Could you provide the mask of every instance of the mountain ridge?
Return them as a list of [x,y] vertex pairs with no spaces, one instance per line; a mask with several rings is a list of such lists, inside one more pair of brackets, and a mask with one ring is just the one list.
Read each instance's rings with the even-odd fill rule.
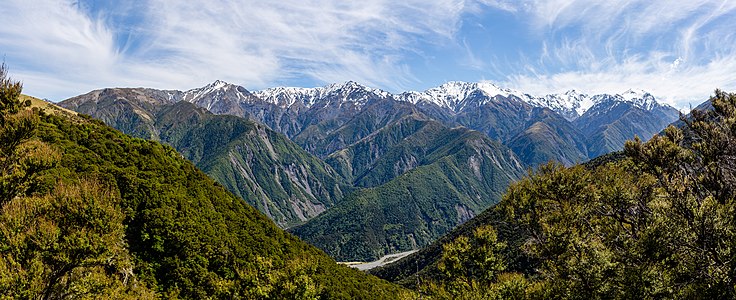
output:
[[[389,252],[410,250],[426,244],[499,200],[504,188],[525,170],[553,160],[572,165],[620,148],[625,140],[638,136],[646,140],[676,117],[673,107],[658,104],[651,94],[632,90],[622,95],[596,95],[592,97],[573,91],[565,94],[566,99],[547,97],[545,106],[531,100],[538,99],[487,83],[451,82],[426,94],[440,99],[445,104],[421,98],[418,92],[402,94],[416,96],[413,101],[398,99],[396,95],[351,81],[314,88],[277,88],[252,92],[240,86],[217,81],[203,87],[182,92],[144,89],[110,90],[89,92],[87,103],[74,98],[61,103],[86,110],[126,132],[131,131],[138,136],[173,141],[172,135],[185,142],[176,147],[192,159],[209,156],[209,163],[198,164],[234,192],[249,191],[239,195],[280,224],[334,256],[347,260],[371,260]],[[236,136],[215,134],[233,127],[227,122],[206,123],[206,118],[245,119],[255,124],[251,134],[239,135],[234,143],[227,142]],[[186,124],[188,119],[174,114],[164,123],[159,122],[165,107],[195,107],[212,116]],[[423,216],[415,220],[395,215],[390,209]],[[311,162],[306,164],[283,161],[286,156]],[[112,94],[107,100],[94,97]],[[439,198],[429,194],[445,195]]]
[[188,159],[232,192],[268,216],[282,227],[290,227],[317,215],[337,202],[352,189],[341,181],[332,168],[307,152],[279,133],[258,122],[229,115],[217,115],[189,101],[168,102],[167,97],[150,97],[145,95],[146,90],[124,89],[109,89],[99,93],[91,92],[66,101],[60,104],[82,113],[94,116],[123,132],[137,137],[164,142],[174,147]]

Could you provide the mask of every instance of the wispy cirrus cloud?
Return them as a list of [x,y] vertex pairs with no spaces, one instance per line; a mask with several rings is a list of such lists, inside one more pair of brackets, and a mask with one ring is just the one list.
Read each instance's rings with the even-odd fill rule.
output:
[[145,86],[159,88],[186,89],[221,79],[255,89],[278,85],[313,85],[350,80],[389,90],[424,89],[448,80],[491,80],[536,94],[558,92],[573,88],[587,92],[620,92],[630,88],[644,88],[680,108],[705,99],[716,87],[736,91],[736,82],[729,74],[736,74],[736,1],[656,1],[634,0],[610,1],[576,0],[410,0],[404,1],[374,0],[357,2],[336,0],[270,1],[243,0],[183,1],[152,0],[134,1],[6,0],[0,8],[4,19],[0,31],[0,55],[4,55],[15,77],[24,81],[27,93],[59,100],[93,89],[111,86]]
[[505,79],[505,84],[537,93],[549,93],[573,88],[591,93],[604,92],[620,92],[630,88],[645,88],[679,109],[704,101],[716,87],[736,91],[736,50],[733,46],[736,42],[733,30],[736,26],[736,1],[645,1],[639,0],[615,1],[564,0],[546,1],[522,1],[512,10],[531,21],[529,29],[541,39],[542,47],[539,61],[518,68],[525,71],[511,74]]
[[50,0],[31,1],[11,0],[0,8],[0,13],[8,17],[0,31],[0,49],[10,62],[13,73],[26,82],[26,89],[33,93],[58,100],[93,88],[128,85],[183,89],[199,85],[218,78],[256,88],[301,79],[320,83],[352,79],[377,87],[399,89],[417,80],[404,61],[407,55],[422,51],[419,44],[452,43],[463,14],[476,9],[478,4],[473,1],[455,0],[424,1],[420,0],[400,1],[379,0],[355,2],[334,0],[234,1],[122,1],[116,3]]

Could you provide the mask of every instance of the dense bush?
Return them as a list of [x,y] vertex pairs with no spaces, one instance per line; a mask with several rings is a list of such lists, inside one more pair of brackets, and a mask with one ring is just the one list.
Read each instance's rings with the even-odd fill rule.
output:
[[[670,127],[644,144],[638,139],[627,142],[623,153],[585,166],[564,167],[556,164],[545,165],[525,179],[512,185],[500,203],[482,216],[487,221],[475,223],[473,229],[466,228],[450,240],[444,239],[441,252],[421,254],[426,258],[433,254],[435,259],[419,272],[423,292],[440,298],[603,299],[736,299],[736,198],[736,95],[717,91],[711,99],[713,111],[695,111],[687,118],[683,118],[682,128]],[[389,268],[375,272],[404,283],[412,274]],[[416,255],[405,260],[423,258]]]
[[205,298],[286,299],[345,298],[397,298],[403,291],[396,286],[363,273],[337,264],[322,252],[285,232],[258,211],[230,193],[198,170],[171,147],[127,136],[90,118],[47,114],[37,109],[27,109],[28,103],[19,100],[21,85],[8,80],[3,65],[0,92],[0,151],[2,207],[0,211],[0,298],[149,298],[156,297],[200,299]]

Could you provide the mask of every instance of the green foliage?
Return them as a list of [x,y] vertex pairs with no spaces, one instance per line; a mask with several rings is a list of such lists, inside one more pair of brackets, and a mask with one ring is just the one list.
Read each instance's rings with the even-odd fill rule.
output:
[[[462,128],[452,129],[430,126],[437,130],[430,135],[441,138],[436,142],[424,142],[432,145],[423,157],[421,165],[379,186],[354,192],[328,211],[300,226],[290,229],[294,234],[324,250],[336,259],[346,261],[372,261],[386,254],[411,250],[428,245],[441,236],[500,199],[501,193],[511,182],[523,173],[511,151],[499,144],[488,140],[480,133]],[[386,162],[379,158],[376,163]]]
[[42,171],[52,167],[57,157],[56,153],[46,144],[32,139],[38,125],[37,111],[24,109],[30,105],[30,101],[23,101],[20,97],[22,89],[22,83],[14,81],[7,76],[7,66],[3,63],[0,67],[0,204],[6,203],[18,196],[24,195],[32,190],[35,177]]
[[34,138],[39,122],[39,110],[27,108],[31,103],[20,99],[21,85],[8,78],[4,63],[0,69],[0,163],[2,167],[0,211],[0,296],[12,298],[89,298],[93,297],[136,298],[153,296],[146,287],[138,283],[133,273],[131,258],[126,248],[124,237],[123,214],[119,205],[119,197],[93,181],[85,180],[72,184],[57,184],[52,194],[44,193],[42,175],[55,166],[59,156],[47,143]]
[[7,65],[3,62],[0,66],[0,113],[0,126],[5,126],[7,122],[7,118],[17,114],[25,107],[29,106],[30,102],[21,101],[22,83],[18,81],[14,81],[12,78],[8,77],[8,72]]
[[474,290],[478,290],[480,285],[484,285],[493,282],[498,274],[506,269],[504,260],[499,254],[506,245],[497,241],[496,231],[490,226],[477,227],[471,237],[463,236],[459,237],[452,242],[443,245],[443,254],[438,263],[438,268],[442,275],[440,280],[443,284],[443,288],[455,298]]
[[[268,299],[277,298],[310,299],[376,299],[395,298],[407,293],[396,286],[353,269],[337,264],[322,252],[281,230],[265,216],[215,183],[169,146],[126,136],[88,117],[72,117],[68,115],[49,115],[35,110],[19,110],[16,114],[31,112],[37,121],[37,131],[19,144],[38,153],[44,145],[57,151],[50,168],[36,170],[27,190],[14,196],[4,203],[0,212],[0,298],[186,298]],[[11,189],[17,188],[3,178],[3,184]],[[5,162],[12,153],[1,153]],[[3,111],[6,121],[14,116]],[[15,168],[8,175],[18,174]]]
[[[257,274],[268,273],[294,274],[289,261],[303,255],[310,257],[310,262],[316,266],[316,273],[309,277],[321,288],[315,288],[321,298],[346,293],[380,296],[395,292],[395,288],[346,267],[338,266],[324,254],[280,230],[271,221],[212,181],[186,161],[172,148],[155,143],[128,137],[98,123],[73,124],[60,117],[46,116],[42,138],[55,141],[64,151],[60,167],[53,171],[73,176],[92,175],[108,179],[110,185],[117,187],[122,199],[121,205],[127,216],[124,222],[129,249],[134,258],[136,274],[161,295],[184,298],[248,298],[252,291],[263,288],[262,280],[274,280],[268,284],[278,284],[278,277],[264,277]],[[264,267],[259,264],[268,260]]]
[[501,205],[509,218],[527,230],[529,235],[523,251],[541,262],[539,274],[553,294],[563,298],[686,298],[706,296],[710,298],[733,298],[733,266],[726,257],[733,257],[729,246],[734,240],[733,196],[730,192],[730,157],[728,137],[734,134],[727,125],[736,115],[728,115],[724,102],[732,96],[719,93],[713,100],[716,110],[707,114],[696,113],[686,129],[688,136],[672,126],[646,143],[636,140],[627,143],[624,151],[626,159],[590,170],[577,167],[567,169],[557,166],[547,166],[529,179],[512,186]]
[[[444,239],[441,254],[424,253],[403,260],[434,259],[417,274],[408,274],[389,268],[374,273],[405,282],[412,275],[421,276],[425,293],[441,298],[461,297],[486,299],[503,298],[551,299],[733,299],[736,295],[736,255],[732,248],[736,243],[736,203],[734,187],[736,183],[736,95],[718,91],[712,99],[713,111],[694,111],[688,119],[683,119],[683,128],[670,127],[644,144],[638,139],[626,143],[623,154],[605,158],[586,166],[563,167],[554,163],[540,167],[536,173],[511,186],[499,205],[481,215],[484,219],[470,228],[482,228],[488,224],[500,232],[498,242],[508,245],[506,250],[486,250],[480,255],[461,255],[477,234],[465,227],[453,240]],[[509,274],[498,275],[495,279],[483,281],[475,275],[450,270],[469,271],[487,258],[502,256]]]
[[492,226],[485,225],[476,228],[470,236],[460,236],[453,241],[443,245],[442,255],[438,262],[437,267],[441,274],[438,278],[426,281],[419,286],[421,292],[433,298],[443,299],[525,299],[539,288],[534,286],[520,273],[503,273],[506,269],[506,263],[501,251],[506,248],[506,244],[497,240],[497,235]]
[[443,255],[438,265],[438,269],[448,278],[455,278],[460,277],[476,279],[485,282],[491,281],[496,277],[497,273],[506,269],[505,263],[498,254],[507,245],[497,241],[497,235],[493,227],[487,226],[483,226],[475,229],[472,238],[461,236],[451,243],[443,245]]
[[133,272],[133,263],[124,238],[123,213],[119,205],[119,198],[93,181],[83,181],[78,184],[57,186],[53,194],[42,197],[18,197],[5,204],[0,215],[0,248],[3,254],[0,258],[0,288],[3,296],[14,298],[91,298],[100,297],[129,298],[133,299],[153,296],[152,292],[137,280]]
[[163,101],[136,89],[112,89],[99,92],[95,101],[79,101],[72,99],[65,104],[81,112],[87,112],[127,134],[142,138],[160,141],[173,147],[228,190],[243,199],[283,227],[289,227],[300,224],[340,201],[343,195],[352,191],[351,187],[340,180],[338,175],[326,164],[308,153],[282,135],[261,124],[235,116],[215,115],[186,101],[171,103]]

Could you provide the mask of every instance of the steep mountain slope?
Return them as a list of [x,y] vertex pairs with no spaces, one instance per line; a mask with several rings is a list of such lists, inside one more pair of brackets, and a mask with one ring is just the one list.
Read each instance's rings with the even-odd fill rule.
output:
[[[568,164],[586,160],[619,149],[625,140],[637,136],[646,139],[677,119],[678,112],[670,106],[659,104],[653,96],[647,92],[630,90],[621,94],[611,95],[605,94],[590,96],[572,90],[562,94],[553,94],[537,97],[517,91],[501,88],[487,82],[476,83],[450,82],[423,92],[408,92],[397,95],[397,99],[417,104],[425,114],[450,124],[455,123],[481,131],[511,147],[526,164],[536,166],[551,159]],[[556,113],[538,113],[539,109],[548,109]]]
[[[280,135],[261,125],[234,116],[214,115],[186,100],[162,104],[133,122],[146,122],[155,138],[170,144],[218,181],[283,226],[296,225],[321,213],[323,217],[317,231],[302,230],[304,239],[318,239],[325,228],[340,227],[335,233],[362,237],[395,226],[404,226],[402,235],[393,230],[383,239],[366,242],[357,238],[348,240],[346,245],[317,244],[341,258],[368,258],[392,251],[413,249],[424,245],[498,200],[503,189],[523,173],[523,165],[509,149],[486,138],[483,134],[460,127],[452,129],[423,115],[411,103],[379,98],[359,85],[350,93],[342,85],[328,93],[329,97],[290,103],[308,103],[313,114],[327,113],[333,107],[324,102],[335,101],[352,113],[345,116],[318,118],[294,139],[321,155],[335,153],[327,159],[340,170],[340,175],[357,187],[375,187],[375,190],[357,191],[342,209],[329,209],[353,189],[340,181],[331,167],[310,156]],[[182,99],[212,99],[228,91],[244,93],[236,88],[215,84],[204,90],[218,90],[222,93],[185,92]],[[111,102],[114,108],[133,106],[127,110],[144,111],[145,103],[155,102],[149,99],[126,99],[118,93]],[[401,219],[393,220],[375,211],[390,207],[406,212]],[[351,218],[366,227],[352,231],[336,224],[345,218]],[[362,212],[352,206],[366,199],[374,203]],[[208,100],[198,105],[216,107],[225,100],[213,102]],[[121,119],[109,119],[117,124],[122,124],[126,115],[118,115]],[[105,100],[88,97],[87,101],[106,104]],[[376,193],[393,194],[391,198],[376,197]],[[97,107],[90,112],[101,114],[106,109]],[[347,249],[338,254],[333,252],[334,246]],[[369,250],[367,256],[355,256],[365,248]],[[403,198],[409,201],[395,202]],[[353,218],[356,213],[363,217]]]
[[647,140],[667,126],[678,119],[680,113],[672,107],[658,104],[650,94],[646,93],[636,98],[629,98],[628,101],[621,96],[598,95],[593,97],[595,104],[581,116],[572,123],[583,132],[587,139],[588,157],[596,157],[620,149],[626,140],[638,135],[641,139]]
[[417,114],[408,115],[382,128],[376,132],[342,150],[338,151],[327,157],[325,161],[330,165],[347,180],[358,186],[369,187],[382,184],[424,163],[425,156],[431,155],[431,151],[439,149],[442,145],[435,144],[448,139],[442,133],[450,134],[455,133],[436,121],[430,119],[423,115]]
[[[108,119],[134,117],[137,125],[154,138],[169,142],[211,175],[286,228],[322,214],[292,231],[338,258],[348,260],[370,260],[390,252],[409,250],[425,245],[500,199],[501,192],[523,173],[523,168],[554,160],[570,165],[587,160],[591,155],[611,151],[617,143],[660,126],[671,108],[657,104],[650,94],[633,92],[615,96],[601,95],[591,97],[574,92],[540,98],[484,83],[450,83],[421,93],[411,92],[395,95],[350,82],[312,89],[278,88],[252,93],[239,86],[216,82],[205,87],[184,92],[159,91],[150,95],[141,88],[134,96],[149,95],[142,101],[118,98],[108,105],[121,113],[108,113]],[[194,109],[194,105],[223,114],[243,116],[260,121],[285,134],[308,152],[325,159],[328,164],[311,157],[266,127],[240,125],[233,116],[201,116],[205,112]],[[160,103],[145,115],[146,103]],[[623,109],[606,109],[615,106]]]
[[254,119],[289,137],[307,151],[320,157],[324,157],[364,137],[406,114],[411,113],[413,109],[410,104],[393,102],[390,94],[380,90],[368,88],[352,81],[315,88],[274,88],[252,93],[239,86],[217,81],[204,87],[183,92],[178,100],[190,102],[207,109],[216,114],[227,114]]
[[316,125],[311,125],[298,135],[294,137],[294,141],[303,147],[308,151],[320,157],[325,157],[350,145],[380,130],[395,121],[407,116],[418,113],[418,110],[413,106],[407,103],[399,102],[392,99],[379,99],[365,105],[361,110],[350,116],[348,120],[341,121],[342,126],[336,126],[333,120],[323,121]]
[[[637,136],[647,138],[676,119],[677,111],[671,107],[659,104],[648,92],[630,90],[621,94],[605,94],[590,96],[573,90],[560,94],[553,94],[537,97],[518,91],[502,88],[488,82],[471,83],[461,82],[450,82],[423,92],[407,92],[395,95],[350,81],[316,88],[295,88],[279,87],[251,93],[242,87],[219,81],[185,92],[138,89],[140,93],[163,103],[186,101],[207,109],[216,114],[227,114],[254,119],[287,136],[309,152],[323,158],[365,137],[401,117],[420,112],[449,126],[462,125],[482,132],[514,149],[525,164],[534,165],[554,160],[569,164],[591,158],[618,149],[624,140]],[[108,110],[109,116],[99,116],[108,123],[116,114],[145,120],[149,107],[126,109]],[[125,132],[138,132],[142,135],[155,129],[141,121],[141,128],[129,128]],[[539,113],[540,109],[552,112]]]
[[[142,137],[161,141],[171,145],[229,190],[270,217],[281,226],[289,227],[312,218],[338,202],[351,188],[340,180],[332,168],[306,152],[283,136],[260,124],[233,116],[215,115],[186,101],[172,102],[160,102],[150,106],[156,99],[152,97],[147,97],[139,90],[125,90],[102,93],[92,92],[85,99],[73,98],[59,104],[96,117],[101,116],[124,132]],[[127,112],[133,111],[138,117],[131,117],[126,113],[117,114],[118,111]],[[147,128],[145,132],[134,130],[137,128]]]
[[417,284],[431,296],[442,298],[576,299],[621,298],[654,298],[677,299],[693,298],[734,299],[734,277],[725,275],[735,273],[736,262],[723,258],[732,256],[732,250],[722,246],[736,242],[734,215],[736,188],[735,164],[736,148],[736,94],[717,91],[709,102],[692,111],[680,128],[671,126],[647,142],[631,141],[619,152],[573,168],[550,164],[511,186],[500,204],[457,228],[434,244],[395,263],[371,272],[384,278],[410,286]]
[[296,134],[290,135],[290,138],[309,152],[323,158],[335,151],[342,149],[403,116],[415,112],[413,106],[400,102],[394,101],[388,93],[380,90],[368,88],[357,83],[349,81],[341,84],[333,84],[322,88],[304,89],[282,88],[273,89],[257,92],[266,102],[280,103],[289,107],[303,107],[298,113],[297,118],[301,131]]
[[[110,296],[123,297],[133,289],[148,289],[156,295],[137,294],[141,297],[198,299],[207,298],[374,298],[381,299],[398,297],[399,288],[358,271],[337,264],[323,253],[281,230],[263,215],[215,183],[169,146],[124,135],[96,120],[46,114],[33,115],[21,113],[35,121],[38,129],[31,141],[35,148],[54,153],[45,157],[57,161],[37,177],[28,194],[13,198],[2,206],[0,248],[2,252],[0,294],[12,298],[16,289],[28,297],[58,297],[73,295],[88,297],[114,287],[108,279],[118,279],[122,287],[107,291]],[[122,236],[99,241],[96,236],[118,228]],[[39,273],[40,267],[49,267],[51,274]],[[65,287],[58,295],[51,287]],[[3,178],[3,192],[10,186]],[[15,248],[18,238],[26,242]],[[46,240],[59,240],[46,246]],[[26,214],[14,218],[9,214]],[[104,260],[96,260],[95,256],[104,256]],[[64,252],[69,247],[77,251]]]
[[[393,125],[398,133],[403,126],[419,128],[414,135],[408,135],[406,143],[400,142],[379,159],[374,161],[374,165],[384,165],[380,170],[393,166],[405,167],[408,161],[417,166],[382,185],[358,191],[348,196],[333,208],[306,223],[291,230],[295,234],[324,250],[337,259],[370,261],[388,253],[411,250],[428,245],[432,241],[499,200],[506,187],[524,173],[523,167],[511,150],[496,142],[490,140],[479,132],[460,127],[452,129],[438,125],[435,121],[410,120]],[[378,182],[401,172],[371,174],[370,167],[361,167],[367,171],[361,179],[373,178],[369,183]],[[368,140],[354,145],[355,149],[370,146],[373,141]],[[392,135],[382,131],[375,139],[391,139]],[[351,155],[340,158],[345,163],[355,164],[359,159],[350,162]]]
[[572,124],[558,114],[544,108],[534,108],[529,122],[525,125],[526,129],[516,135],[505,143],[529,166],[537,166],[552,161],[557,161],[566,165],[570,165],[586,161],[589,157],[584,135]]
[[480,131],[512,148],[525,165],[534,166],[552,160],[560,161],[569,164],[587,159],[586,146],[578,141],[585,141],[584,136],[565,119],[548,108],[532,105],[531,96],[500,88],[488,83],[473,83],[451,82],[423,93],[411,92],[399,95],[399,99],[417,104],[423,113],[449,124],[457,124]]
[[161,139],[178,149],[204,171],[226,187],[281,225],[286,227],[303,222],[319,214],[337,202],[352,189],[341,181],[330,167],[315,157],[310,155],[282,135],[271,130],[264,125],[236,117],[213,115],[187,102],[180,102],[164,108],[157,116],[157,125],[161,130]]

